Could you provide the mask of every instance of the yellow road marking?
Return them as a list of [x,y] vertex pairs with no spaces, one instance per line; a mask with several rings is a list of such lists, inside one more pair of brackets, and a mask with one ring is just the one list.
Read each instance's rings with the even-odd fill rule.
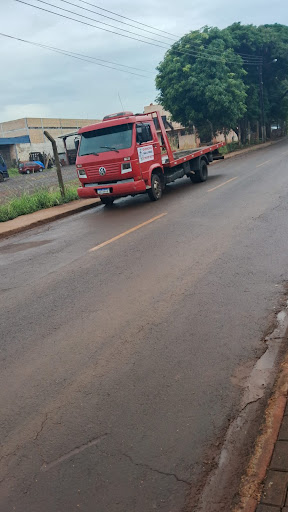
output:
[[153,218],[140,224],[120,234],[90,249],[89,252],[92,252],[97,250],[127,235],[151,223],[163,217],[163,216],[167,215],[167,213],[163,213]]
[[213,188],[208,190],[208,192],[214,191],[215,190],[221,187],[234,180],[238,178],[239,177],[236,177],[232,178],[223,183],[222,183],[219,185]]
[[256,166],[256,168],[260,167],[272,161],[270,160],[272,159],[268,160]]

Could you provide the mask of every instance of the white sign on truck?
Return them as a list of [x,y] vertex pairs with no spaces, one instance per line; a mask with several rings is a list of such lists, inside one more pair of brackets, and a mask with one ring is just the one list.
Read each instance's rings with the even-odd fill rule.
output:
[[154,160],[154,153],[153,146],[151,145],[147,146],[137,148],[138,152],[139,162],[142,163],[152,160]]

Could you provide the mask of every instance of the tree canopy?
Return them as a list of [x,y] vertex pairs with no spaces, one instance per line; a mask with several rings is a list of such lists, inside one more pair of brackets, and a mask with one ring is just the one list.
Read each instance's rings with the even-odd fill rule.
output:
[[223,131],[227,131],[232,128],[238,133],[240,125],[244,133],[248,121],[253,129],[261,117],[261,111],[259,98],[260,84],[260,69],[263,74],[263,97],[265,121],[268,130],[272,123],[284,123],[288,116],[288,26],[278,24],[257,26],[235,23],[223,30],[213,27],[208,27],[188,33],[171,47],[158,67],[156,85],[159,92],[158,100],[172,115],[173,119],[188,127],[195,125],[199,133]]

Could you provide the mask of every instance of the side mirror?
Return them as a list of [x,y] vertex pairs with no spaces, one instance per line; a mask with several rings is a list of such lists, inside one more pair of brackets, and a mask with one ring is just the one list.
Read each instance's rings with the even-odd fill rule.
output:
[[79,144],[80,143],[79,139],[74,139],[74,142],[77,153],[78,152]]

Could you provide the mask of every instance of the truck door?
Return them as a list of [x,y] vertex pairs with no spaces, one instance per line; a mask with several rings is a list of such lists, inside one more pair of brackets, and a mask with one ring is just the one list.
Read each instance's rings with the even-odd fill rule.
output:
[[153,128],[151,131],[151,125],[148,121],[147,123],[142,122],[136,124],[136,143],[137,149],[140,168],[142,174],[143,180],[148,180],[149,176],[149,171],[151,164],[156,163],[162,164],[161,155],[161,149],[158,140],[156,131],[153,124]]

